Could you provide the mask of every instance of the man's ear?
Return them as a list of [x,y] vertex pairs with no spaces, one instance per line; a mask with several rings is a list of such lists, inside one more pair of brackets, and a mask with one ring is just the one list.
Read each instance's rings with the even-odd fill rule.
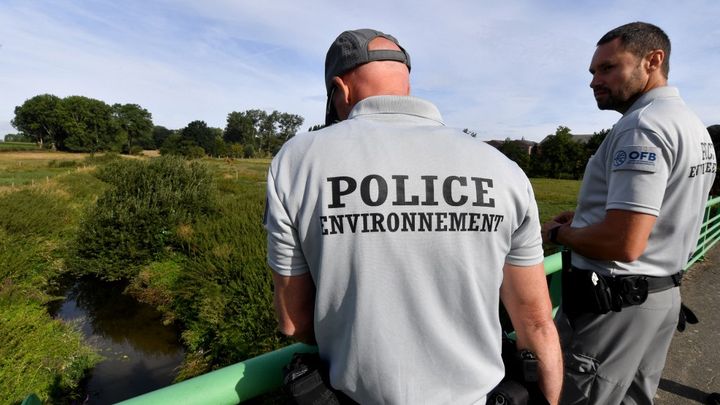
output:
[[664,61],[665,57],[665,53],[662,49],[658,49],[650,52],[647,57],[648,65],[648,70],[651,71],[660,70]]
[[348,83],[340,77],[336,76],[332,79],[335,89],[332,101],[339,119],[343,120],[347,118],[354,103],[353,101],[351,88]]
[[350,89],[347,83],[339,76],[335,76],[332,80],[334,85],[336,89],[336,93],[335,98],[340,100],[344,102],[345,104],[349,105],[351,101],[350,93]]

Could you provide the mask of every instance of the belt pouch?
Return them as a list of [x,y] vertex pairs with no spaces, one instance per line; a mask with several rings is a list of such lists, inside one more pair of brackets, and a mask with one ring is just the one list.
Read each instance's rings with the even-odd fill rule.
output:
[[576,316],[585,313],[605,314],[612,309],[613,298],[610,286],[604,277],[594,272],[573,268],[569,268],[562,272],[562,299],[563,311],[570,316]]
[[562,286],[562,306],[565,313],[571,316],[578,315],[587,312],[586,293],[583,288],[583,282],[582,278],[584,271],[575,269],[570,267],[563,267],[561,278]]
[[622,307],[626,307],[630,306],[643,304],[647,299],[649,291],[649,286],[647,277],[643,276],[627,276],[620,278],[619,284],[619,293],[622,299]]
[[598,314],[604,314],[613,309],[613,297],[610,285],[605,278],[597,273],[588,271],[587,273],[586,282],[590,289],[591,294],[589,294],[591,301],[591,312]]

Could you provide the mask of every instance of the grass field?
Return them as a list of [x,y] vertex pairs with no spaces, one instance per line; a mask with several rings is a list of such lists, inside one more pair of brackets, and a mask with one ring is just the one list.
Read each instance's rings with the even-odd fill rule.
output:
[[541,223],[548,221],[561,212],[575,209],[581,182],[576,180],[544,179],[536,179],[531,179],[539,211]]
[[34,143],[16,142],[0,142],[0,152],[9,151],[16,151],[35,150],[39,150],[38,146]]
[[55,176],[77,170],[83,166],[83,160],[90,154],[71,154],[62,152],[44,151],[14,151],[10,152],[0,152],[0,191],[8,187],[14,187],[33,184],[43,182],[47,182]]

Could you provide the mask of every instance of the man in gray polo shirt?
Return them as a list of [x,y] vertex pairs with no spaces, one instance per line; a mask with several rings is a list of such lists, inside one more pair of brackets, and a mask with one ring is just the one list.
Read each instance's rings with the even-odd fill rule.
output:
[[520,168],[489,145],[445,126],[435,105],[409,95],[409,56],[393,37],[371,29],[344,32],[332,43],[326,58],[327,128],[292,137],[273,160],[268,176],[265,226],[268,232],[268,262],[273,271],[276,310],[282,332],[308,343],[317,343],[321,358],[329,363],[331,385],[361,404],[484,404],[487,394],[504,378],[498,308],[501,297],[516,329],[518,347],[531,350],[538,356],[541,389],[552,404],[557,402],[561,384],[562,366],[558,336],[553,321],[544,273],[539,219],[531,185]]
[[708,192],[715,176],[716,164],[712,142],[703,124],[681,99],[676,88],[667,86],[670,46],[668,36],[655,25],[637,22],[615,28],[600,39],[590,65],[591,85],[599,108],[614,110],[623,114],[587,165],[575,213],[564,213],[543,226],[543,239],[564,245],[572,250],[572,267],[563,273],[563,301],[561,313],[557,320],[565,353],[565,381],[562,403],[603,404],[651,404],[656,392],[680,310],[680,273],[696,246]]

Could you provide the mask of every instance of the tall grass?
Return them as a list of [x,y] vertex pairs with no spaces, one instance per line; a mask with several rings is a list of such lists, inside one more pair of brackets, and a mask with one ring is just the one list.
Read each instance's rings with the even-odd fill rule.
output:
[[18,403],[31,392],[37,394],[44,403],[71,403],[78,398],[78,385],[85,374],[100,358],[91,348],[84,344],[80,333],[71,327],[49,317],[45,308],[35,301],[22,298],[19,294],[13,294],[11,282],[6,281],[0,292],[0,368],[0,396],[3,403]]
[[[69,403],[75,394],[78,382],[86,372],[99,358],[84,342],[82,336],[75,328],[52,319],[44,306],[56,298],[48,294],[63,271],[68,236],[74,232],[81,209],[70,186],[74,183],[72,175],[64,178],[62,183],[51,180],[30,186],[22,186],[0,192],[0,288],[0,389],[1,401],[19,402],[27,395],[34,392],[47,403]],[[48,165],[48,160],[37,159],[31,167],[41,170]],[[80,175],[75,180],[87,187],[89,182]],[[12,164],[2,159],[7,154],[0,154],[0,165]]]
[[265,236],[261,221],[264,204],[264,185],[252,180],[237,181],[225,179],[219,183],[222,190],[220,213],[197,225],[188,234],[186,240],[188,259],[174,289],[174,308],[186,326],[183,337],[191,353],[202,352],[204,357],[212,361],[201,362],[194,356],[189,357],[186,368],[181,378],[207,371],[209,366],[226,365],[276,349],[288,343],[277,331],[272,305],[272,283],[270,273],[265,263],[266,251]]

